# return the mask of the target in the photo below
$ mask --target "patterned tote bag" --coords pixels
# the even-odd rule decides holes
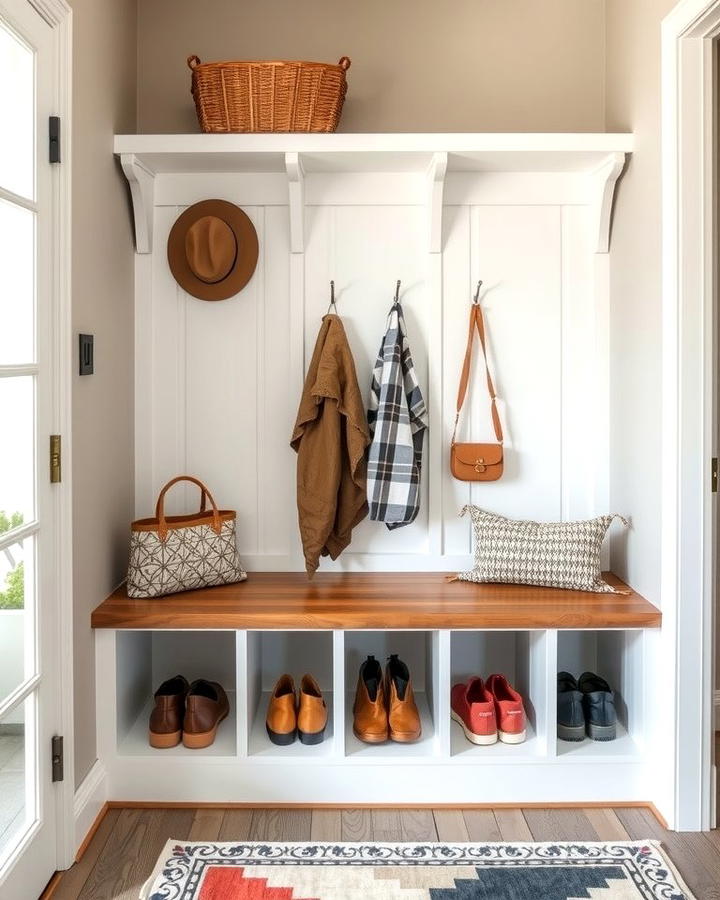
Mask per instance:
[[[191,476],[183,475],[172,479],[162,489],[158,498],[154,517],[137,520],[131,526],[131,540],[127,587],[128,596],[132,598],[152,598],[184,591],[243,581],[247,576],[240,563],[236,546],[236,512],[229,510],[220,510],[207,487],[199,480]],[[201,493],[200,511],[193,514],[165,517],[164,506],[165,497],[170,488],[182,480],[199,486]]]

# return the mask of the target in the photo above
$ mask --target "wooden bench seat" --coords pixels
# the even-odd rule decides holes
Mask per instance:
[[[547,588],[497,584],[478,585],[464,582],[448,582],[445,573],[320,573],[310,582],[304,573],[251,573],[243,583],[171,595],[153,600],[130,600],[123,585],[93,611],[91,623],[94,628],[127,629],[456,629],[635,628],[660,627],[662,618],[660,610],[636,592],[625,594],[590,593]],[[614,575],[605,574],[609,583],[622,588],[628,587]]]

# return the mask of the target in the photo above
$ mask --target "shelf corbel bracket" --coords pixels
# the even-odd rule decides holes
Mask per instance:
[[[592,193],[591,197],[592,233],[596,253],[606,254],[609,250],[613,201],[616,185],[625,163],[625,152],[615,152],[610,154],[595,170],[590,173],[591,189]]]
[[[148,254],[152,252],[154,201],[154,173],[150,170],[132,153],[125,153],[120,155],[121,166],[130,187],[134,218],[136,253],[141,254]]]
[[[448,154],[444,151],[434,153],[427,171],[427,204],[429,253],[440,253],[442,249],[442,218],[444,183],[447,170]]]
[[[290,235],[290,243],[291,253],[304,253],[304,180],[305,176],[299,152],[285,152],[285,165],[288,183],[289,201]]]

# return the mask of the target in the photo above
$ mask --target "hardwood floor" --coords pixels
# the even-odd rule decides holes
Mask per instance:
[[[695,834],[667,832],[647,809],[499,809],[477,810],[445,809],[320,809],[110,809],[78,863],[63,876],[51,900],[135,900],[167,839],[189,840],[394,841],[469,841],[622,840],[651,838],[660,839],[698,900],[720,900],[720,833]]]

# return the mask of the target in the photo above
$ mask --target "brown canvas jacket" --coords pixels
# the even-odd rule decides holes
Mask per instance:
[[[350,543],[352,530],[367,515],[366,484],[367,465],[365,452],[370,440],[365,410],[357,379],[354,362],[342,322],[337,315],[326,315],[323,319],[305,382],[291,443],[298,454],[297,471],[297,498],[299,525],[308,576],[312,577],[318,567],[320,556],[329,555],[334,561]]]

